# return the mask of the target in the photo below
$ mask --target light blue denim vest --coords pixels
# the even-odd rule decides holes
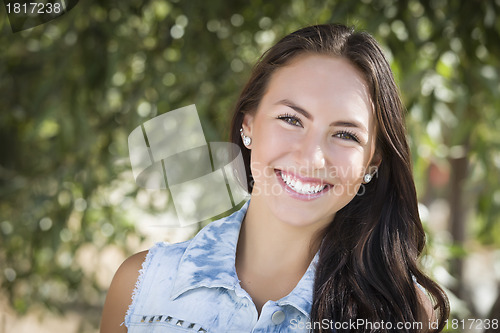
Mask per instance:
[[[130,307],[125,318],[125,324],[130,333],[155,332],[208,332],[212,333],[279,332],[306,332],[312,301],[312,292],[318,253],[314,258],[304,275],[291,293],[279,300],[266,302],[259,316],[250,296],[240,285],[235,268],[235,256],[241,223],[245,215],[249,201],[241,209],[230,216],[211,223],[201,230],[192,240],[175,244],[159,243],[150,249],[143,264]]]

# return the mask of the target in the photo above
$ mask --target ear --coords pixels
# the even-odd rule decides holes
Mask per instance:
[[[370,161],[370,166],[379,167],[382,161],[382,154],[377,150],[372,158],[371,163]]]
[[[247,136],[251,137],[252,136],[253,122],[254,116],[248,113],[245,113],[244,118],[242,123],[243,133]]]
[[[372,158],[368,167],[368,172],[373,175],[376,173],[382,161],[382,155],[379,151],[377,148]]]

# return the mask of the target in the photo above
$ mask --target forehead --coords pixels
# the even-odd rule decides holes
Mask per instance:
[[[367,85],[361,72],[346,59],[332,56],[311,54],[305,54],[295,57],[291,62],[275,71],[271,77],[264,99],[268,99],[285,98],[291,99],[295,102],[312,110],[325,110],[345,112],[361,117],[369,123],[373,112],[373,108]]]

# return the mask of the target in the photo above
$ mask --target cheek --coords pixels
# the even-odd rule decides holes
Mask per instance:
[[[290,151],[293,145],[293,141],[289,134],[285,133],[278,126],[274,126],[262,124],[263,125],[258,126],[258,131],[255,132],[252,145],[252,161],[261,165],[257,168],[261,168],[266,165],[274,166],[272,162],[285,155]]]
[[[340,183],[345,184],[349,184],[360,183],[363,176],[363,165],[364,161],[363,154],[357,150],[353,149],[339,148],[335,157],[332,164],[332,171],[340,182]]]
[[[283,153],[282,145],[276,144],[275,140],[271,137],[263,138],[258,137],[260,138],[252,143],[251,160],[251,167],[253,178],[257,181],[261,176],[268,177],[274,175],[274,168],[275,166],[273,162],[276,158],[278,156],[282,155]]]

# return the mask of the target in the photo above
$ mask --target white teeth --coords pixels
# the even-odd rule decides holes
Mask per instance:
[[[303,185],[301,181],[299,180],[297,180],[294,187],[296,188],[294,189],[298,192],[303,192],[302,189],[303,189]]]
[[[291,188],[295,191],[302,194],[312,194],[317,193],[323,190],[326,186],[318,185],[315,186],[311,184],[306,183],[304,184],[299,180],[294,179],[293,180],[291,176],[287,174],[286,176],[282,173],[280,172],[282,178],[285,183]]]

